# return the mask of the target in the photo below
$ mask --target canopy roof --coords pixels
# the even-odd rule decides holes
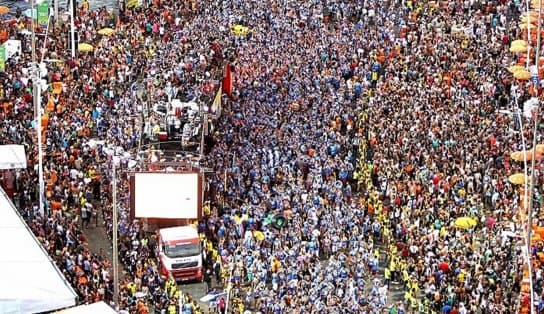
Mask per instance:
[[[27,167],[27,161],[24,146],[22,145],[0,145],[0,170],[5,169],[23,169]]]
[[[99,302],[86,305],[82,305],[75,307],[63,310],[56,312],[59,314],[98,314],[96,313],[105,314],[113,314],[118,313],[104,302],[102,301],[101,301]]]
[[[77,295],[28,227],[4,191],[0,187],[0,253],[0,289],[0,313],[38,313],[52,311],[76,305]]]

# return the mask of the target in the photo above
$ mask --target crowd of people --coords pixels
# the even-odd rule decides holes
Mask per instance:
[[[79,35],[79,44],[93,45],[92,51],[79,51],[73,59],[68,38],[69,24],[61,22],[37,29],[36,60],[46,59],[48,72],[40,81],[43,85],[41,121],[44,129],[42,140],[44,150],[45,214],[39,212],[37,139],[33,130],[36,124],[32,102],[32,84],[30,20],[18,14],[15,19],[4,21],[1,27],[7,38],[21,41],[23,53],[14,55],[6,61],[6,71],[0,76],[2,109],[0,125],[2,144],[23,144],[31,167],[25,171],[7,171],[3,173],[3,186],[13,199],[30,226],[79,295],[80,302],[113,301],[113,276],[107,246],[93,253],[86,238],[87,228],[97,228],[104,221],[111,239],[112,229],[112,162],[120,162],[119,167],[128,167],[127,152],[136,152],[143,133],[141,120],[145,106],[181,94],[198,95],[202,86],[219,77],[222,56],[214,56],[219,36],[199,13],[201,8],[193,1],[161,1],[146,8],[127,10],[121,19],[105,8],[90,10],[87,2],[79,8],[75,22]],[[121,283],[118,309],[132,313],[148,313],[151,308],[173,314],[182,306],[198,314],[201,308],[192,296],[180,291],[158,269],[154,254],[154,248],[136,222],[129,221],[127,206],[127,181],[121,181],[117,187],[120,192],[120,259],[126,268]],[[115,31],[102,36],[97,31],[109,27]],[[47,34],[46,40],[38,34]]]
[[[193,95],[203,94],[203,81],[219,80],[225,63],[233,70],[234,88],[215,127],[207,162],[215,171],[207,178],[209,199],[202,220],[197,222],[206,253],[205,273],[217,283],[232,289],[232,313],[515,313],[528,306],[528,298],[520,298],[525,263],[520,236],[521,198],[517,187],[508,181],[509,175],[522,171],[524,165],[509,158],[512,152],[524,149],[519,134],[523,132],[529,143],[533,135],[498,110],[512,108],[530,97],[522,82],[516,82],[505,69],[518,58],[507,50],[511,41],[523,37],[516,20],[523,9],[518,2],[505,0],[437,1],[326,1],[206,2],[157,0],[148,7],[130,10],[118,21],[107,9],[89,10],[82,6],[76,21],[81,41],[93,44],[94,50],[71,57],[66,36],[69,25],[58,25],[48,31],[48,39],[38,38],[38,56],[65,61],[49,65],[48,83],[63,82],[63,89],[43,91],[46,194],[46,216],[37,213],[37,168],[5,176],[4,185],[15,192],[16,205],[84,302],[113,301],[111,263],[103,252],[91,252],[84,232],[103,216],[110,237],[112,232],[111,163],[119,161],[126,168],[143,135],[141,118],[145,108],[169,98],[173,89]],[[120,258],[126,269],[118,308],[131,313],[148,313],[150,306],[168,313],[203,313],[199,304],[159,271],[154,254],[155,239],[145,233],[139,221],[130,221],[128,213],[129,190],[126,173],[119,182]],[[24,54],[8,59],[2,79],[0,142],[25,144],[31,166],[37,162],[29,65],[28,20],[2,26],[12,38],[22,40]],[[535,299],[539,312],[544,307],[541,268],[537,261],[533,270]],[[538,161],[535,182],[535,224],[540,224],[541,165]],[[459,217],[470,217],[478,225],[461,228],[454,223]],[[245,25],[249,31],[241,35],[230,31],[233,24]],[[104,26],[116,29],[111,37],[97,34]],[[536,256],[544,247],[535,245],[530,254]]]

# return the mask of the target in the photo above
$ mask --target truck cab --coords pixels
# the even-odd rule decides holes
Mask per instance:
[[[159,229],[157,233],[157,254],[161,267],[162,274],[166,276],[170,274],[177,280],[185,281],[194,280],[202,280],[203,275],[202,270],[202,250],[198,233],[195,226],[191,225],[187,226],[182,226]]]

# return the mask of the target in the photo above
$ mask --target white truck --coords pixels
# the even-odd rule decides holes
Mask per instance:
[[[161,267],[162,274],[166,276],[170,274],[177,280],[185,281],[194,280],[200,281],[203,277],[202,266],[202,250],[200,240],[197,229],[193,224],[186,226],[182,226],[159,229],[157,233],[157,238],[158,242],[157,247],[158,252],[157,254]]]

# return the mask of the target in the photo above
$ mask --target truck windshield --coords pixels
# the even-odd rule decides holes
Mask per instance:
[[[167,245],[165,248],[165,253],[168,257],[172,258],[183,257],[188,257],[198,255],[200,254],[200,244],[196,243],[185,243],[187,244],[171,245]]]

